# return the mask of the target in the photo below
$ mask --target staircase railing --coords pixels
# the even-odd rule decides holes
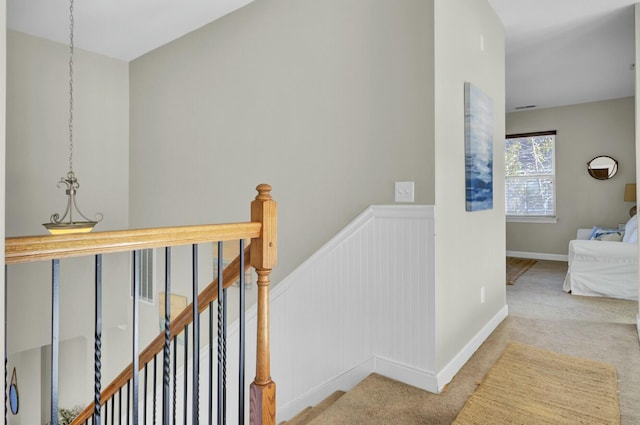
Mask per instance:
[[[217,301],[218,311],[217,325],[218,361],[217,405],[216,410],[218,424],[226,423],[226,336],[227,330],[226,289],[239,279],[240,297],[240,346],[238,423],[244,423],[244,271],[253,266],[258,277],[256,356],[256,376],[250,387],[250,424],[275,424],[275,385],[270,376],[269,297],[270,273],[276,262],[277,240],[277,207],[270,194],[271,186],[258,185],[258,194],[251,204],[251,222],[239,223],[115,231],[84,234],[7,238],[5,242],[5,266],[25,262],[52,261],[51,380],[51,425],[58,425],[58,375],[60,260],[72,257],[95,256],[95,320],[94,401],[74,420],[73,424],[121,423],[124,417],[127,423],[138,424],[140,420],[140,400],[144,403],[142,423],[147,423],[147,399],[153,397],[152,423],[156,423],[156,389],[147,390],[147,368],[152,364],[155,383],[157,356],[163,352],[161,424],[176,423],[176,384],[178,335],[184,335],[183,410],[184,422],[199,423],[200,401],[200,314],[209,308],[209,354],[212,359],[213,302]],[[102,325],[102,254],[133,251],[133,322],[132,362],[102,392],[101,387]],[[139,283],[140,249],[164,248],[166,253],[165,270],[165,305],[164,330],[141,352],[138,347],[139,301],[140,290]],[[192,245],[193,302],[172,321],[170,312],[171,276],[171,246]],[[218,242],[218,276],[202,291],[198,294],[198,243]],[[239,240],[240,255],[223,270],[222,242]],[[193,333],[192,347],[191,380],[192,386],[189,391],[187,373],[189,325]],[[208,406],[209,423],[213,423],[213,406],[210,400]],[[144,389],[140,391],[140,371],[144,371]],[[213,389],[211,362],[209,372],[209,391]],[[125,411],[122,406],[122,393],[126,388]],[[187,405],[187,395],[191,396],[191,411]],[[251,239],[250,246],[244,247],[244,239]],[[214,394],[210,393],[205,399],[211,400]]]

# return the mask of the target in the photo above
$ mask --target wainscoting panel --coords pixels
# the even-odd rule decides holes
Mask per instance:
[[[306,406],[319,401],[335,389],[326,383],[341,379],[342,385],[353,386],[367,374],[375,371],[376,357],[384,358],[386,363],[403,364],[403,371],[414,370],[421,376],[433,376],[435,347],[433,250],[434,246],[433,206],[371,206],[274,289],[271,300],[272,374],[278,386],[278,419],[283,420]],[[425,389],[432,383],[422,382]],[[368,371],[362,365],[369,365]]]

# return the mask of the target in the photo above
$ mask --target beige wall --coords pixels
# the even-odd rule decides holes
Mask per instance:
[[[435,0],[435,102],[436,176],[436,266],[437,351],[436,362],[438,369],[443,367],[479,332],[481,328],[505,306],[504,187],[501,183],[504,177],[504,161],[503,148],[505,99],[504,78],[504,30],[501,22],[486,1],[466,0]],[[493,174],[494,205],[492,210],[472,212],[465,212],[465,153],[464,120],[464,82],[471,82],[492,98],[494,123]],[[480,294],[482,286],[486,291],[486,301],[481,305]]]
[[[42,224],[55,212],[63,213],[66,202],[64,190],[56,187],[57,181],[68,172],[68,46],[12,31],[1,32],[7,36],[6,151],[6,211],[6,236],[45,234]],[[104,213],[104,220],[96,227],[101,230],[122,229],[128,226],[129,87],[128,63],[76,49],[74,56],[74,168],[81,185],[78,194],[78,203],[83,212],[91,218],[96,210]],[[11,265],[8,274],[8,353],[14,360],[16,353],[30,352],[50,343],[50,328],[41,324],[50,322],[50,263]],[[93,341],[93,288],[86,282],[93,277],[92,259],[66,260],[61,265],[61,342],[81,335]],[[126,308],[122,301],[128,297],[128,259],[105,258],[105,270],[120,270],[124,275],[114,276],[114,272],[104,272],[105,302],[110,304],[103,319],[105,328],[122,324]],[[72,386],[60,397],[61,407],[71,407],[78,402],[86,402],[86,397],[79,392],[91,389],[91,379],[86,379]],[[37,356],[25,356],[17,373],[25,380],[20,391],[30,391],[25,382],[38,382],[27,375],[39,372],[38,366],[27,364]],[[92,366],[85,361],[87,376],[92,376]],[[61,359],[62,368],[69,359]],[[105,356],[110,347],[105,343]]]
[[[279,263],[274,273],[274,283],[284,277],[368,205],[394,202],[394,181],[416,181],[416,203],[433,203],[433,100],[432,6],[423,0],[324,0],[257,0],[246,7],[132,62],[131,67],[131,226],[166,225],[249,219],[249,202],[255,195],[254,187],[261,182],[270,183],[279,206]]]
[[[507,223],[507,250],[534,253],[566,255],[569,241],[575,238],[577,228],[590,228],[594,226],[616,226],[629,220],[628,211],[633,204],[623,202],[624,185],[635,181],[636,172],[635,155],[635,122],[634,97],[618,99],[562,107],[507,113],[506,126],[507,134],[549,130],[557,130],[556,143],[556,193],[558,222],[554,224],[528,223]],[[597,155],[610,155],[619,162],[619,172],[614,178],[604,181],[594,179],[587,172],[586,163]]]
[[[7,31],[7,38],[7,152],[7,205],[6,230],[7,236],[43,234],[47,231],[41,226],[55,212],[63,213],[66,202],[64,189],[55,186],[68,170],[68,133],[69,103],[68,46],[13,31]],[[98,211],[104,213],[104,220],[95,228],[101,230],[120,229],[128,225],[128,132],[129,124],[128,101],[128,63],[76,49],[74,56],[74,170],[81,186],[77,196],[79,207],[90,218]]]

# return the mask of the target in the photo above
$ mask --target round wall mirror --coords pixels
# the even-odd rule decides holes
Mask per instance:
[[[618,169],[618,162],[613,158],[609,156],[597,156],[587,163],[588,169],[589,174],[594,178],[600,180],[606,180],[611,178],[617,173]]]

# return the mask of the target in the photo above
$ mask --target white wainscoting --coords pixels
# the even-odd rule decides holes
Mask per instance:
[[[434,264],[434,208],[430,206],[371,206],[347,226],[275,288],[271,300],[271,323],[272,373],[278,389],[278,420],[286,420],[308,405],[317,403],[337,389],[349,389],[370,373],[383,370],[385,375],[428,389],[432,388],[435,375]]]

